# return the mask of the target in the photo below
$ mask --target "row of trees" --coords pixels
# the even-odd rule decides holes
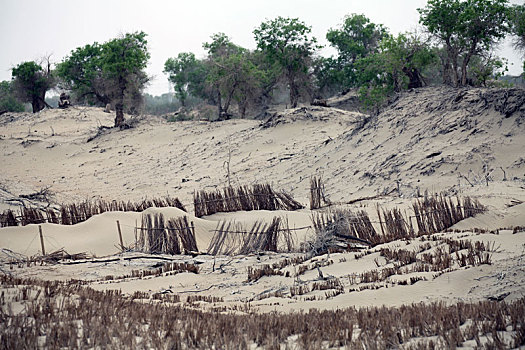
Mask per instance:
[[[181,53],[165,62],[164,72],[174,87],[176,96],[181,105],[185,106],[188,100],[203,99],[216,106],[219,118],[228,118],[234,105],[240,116],[244,116],[248,109],[265,107],[274,99],[277,91],[287,91],[290,106],[296,107],[300,100],[306,101],[357,88],[363,102],[368,106],[380,104],[389,93],[409,88],[417,88],[433,83],[442,83],[454,86],[485,85],[488,80],[505,71],[505,61],[494,55],[494,45],[508,34],[514,35],[516,48],[525,53],[525,5],[509,5],[507,0],[429,0],[424,8],[418,9],[424,32],[393,35],[383,25],[372,23],[366,16],[354,14],[347,16],[340,27],[330,29],[325,37],[338,54],[333,57],[323,57],[316,54],[320,47],[311,33],[311,28],[297,18],[278,17],[264,22],[253,31],[257,49],[249,50],[233,43],[225,33],[212,34],[210,41],[203,44],[207,56],[199,60],[192,52]],[[122,126],[124,108],[130,111],[137,107],[149,78],[144,71],[149,57],[145,32],[136,32],[119,37],[102,44],[95,43],[75,49],[52,71],[49,63],[23,62],[12,70],[13,81],[2,83],[0,103],[12,104],[6,98],[14,94],[22,101],[32,103],[34,113],[45,107],[45,92],[56,85],[71,91],[77,100],[85,103],[114,104],[116,112],[115,126]]]
[[[124,123],[124,106],[127,105],[130,111],[142,98],[143,90],[149,80],[144,70],[150,57],[147,47],[146,33],[142,32],[135,32],[126,34],[102,44],[94,43],[76,49],[52,70],[48,57],[45,64],[39,64],[33,61],[23,62],[12,69],[12,82],[2,82],[2,91],[5,91],[4,100],[12,101],[13,96],[17,97],[19,101],[31,103],[34,113],[42,110],[47,104],[45,100],[46,92],[58,85],[62,89],[71,91],[79,102],[89,104],[113,104],[116,112],[115,127],[121,127]],[[19,105],[9,109],[14,110],[20,109]]]
[[[176,95],[183,105],[187,96],[192,95],[205,99],[218,106],[218,115],[227,117],[232,103],[237,102],[239,114],[244,115],[248,105],[263,106],[271,99],[272,93],[276,88],[284,86],[289,93],[290,106],[295,107],[300,99],[310,100],[355,88],[366,105],[378,105],[392,92],[410,88],[416,88],[433,83],[449,84],[456,87],[470,85],[486,85],[488,80],[503,74],[506,68],[504,60],[494,55],[495,44],[509,34],[514,34],[517,48],[524,52],[524,5],[510,6],[506,0],[429,0],[424,8],[418,9],[424,32],[393,35],[381,24],[374,24],[366,16],[354,14],[346,17],[341,27],[328,30],[326,37],[331,46],[338,51],[335,57],[323,57],[315,55],[319,47],[315,38],[311,36],[311,28],[297,19],[280,17],[264,22],[252,32],[258,49],[251,51],[237,46],[223,33],[212,35],[212,42],[203,44],[208,56],[198,60],[193,53],[186,52],[166,61],[164,71],[175,88]]]

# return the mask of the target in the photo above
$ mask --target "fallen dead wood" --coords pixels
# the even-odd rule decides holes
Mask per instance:
[[[66,265],[72,265],[86,263],[102,263],[119,261],[123,260],[127,261],[141,259],[161,260],[168,261],[174,261],[178,259],[159,256],[148,255],[146,256],[123,257],[122,257],[103,259],[93,259],[81,261],[69,261],[61,262],[61,264]]]

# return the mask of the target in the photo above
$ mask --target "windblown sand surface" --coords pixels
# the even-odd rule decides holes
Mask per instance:
[[[169,195],[180,199],[189,212],[174,208],[149,208],[145,213],[163,213],[166,218],[186,216],[194,223],[198,249],[205,254],[219,222],[229,220],[249,226],[257,221],[269,222],[275,215],[287,219],[290,228],[303,228],[293,232],[297,247],[313,237],[312,210],[220,213],[201,218],[193,216],[193,191],[219,189],[230,183],[234,186],[268,182],[275,188],[285,190],[307,207],[311,175],[322,176],[328,197],[335,205],[316,212],[326,212],[336,207],[365,210],[374,221],[377,205],[387,208],[399,207],[410,215],[411,203],[425,192],[476,198],[489,209],[485,212],[460,222],[451,228],[462,232],[445,232],[410,240],[399,240],[357,252],[342,252],[310,257],[302,253],[262,253],[243,256],[157,256],[136,252],[120,253],[116,221],[120,222],[125,246],[132,246],[136,238],[135,228],[144,213],[108,212],[72,226],[41,224],[48,252],[63,248],[70,254],[85,252],[92,258],[79,262],[63,261],[53,264],[26,266],[12,261],[41,253],[37,225],[0,228],[0,260],[3,273],[47,280],[81,279],[96,290],[116,289],[128,295],[137,292],[219,297],[221,302],[200,304],[201,308],[231,307],[249,302],[252,308],[261,312],[309,309],[337,309],[353,306],[398,306],[419,302],[444,301],[448,303],[471,302],[500,297],[510,302],[525,296],[525,101],[519,94],[500,96],[500,90],[455,90],[443,88],[407,92],[377,116],[326,107],[305,107],[277,112],[267,120],[230,120],[222,122],[193,121],[169,123],[158,117],[142,117],[128,130],[107,130],[89,142],[101,125],[111,126],[114,117],[98,108],[75,107],[65,110],[46,110],[36,114],[8,114],[0,117],[0,209],[15,209],[19,205],[45,205],[18,197],[49,186],[52,204],[99,199],[132,201]],[[447,247],[446,238],[483,243],[490,246],[491,264],[457,265],[442,271],[417,271],[391,275],[374,282],[363,282],[358,276],[369,271],[383,271],[395,265],[380,253],[385,248],[418,251],[418,258]],[[151,271],[167,261],[183,262],[198,265],[199,273],[186,272],[130,278],[132,270]],[[281,274],[250,280],[248,271],[298,258],[275,269]],[[341,286],[318,290],[313,284],[336,279]],[[367,196],[377,197],[348,205],[341,203]],[[292,292],[301,286],[306,288],[305,294]]]

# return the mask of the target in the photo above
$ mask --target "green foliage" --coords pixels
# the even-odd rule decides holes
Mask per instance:
[[[525,56],[525,5],[513,5],[509,10],[509,20],[511,33],[514,37],[514,44],[515,48],[521,52],[524,58]],[[523,65],[523,74],[525,77],[525,59]]]
[[[11,87],[11,83],[8,81],[2,81],[0,84],[0,111],[17,112],[22,112],[25,110],[24,105],[15,98]]]
[[[187,113],[181,112],[176,115],[167,117],[166,120],[168,122],[173,122],[188,121],[193,120],[193,117]]]
[[[277,17],[276,19],[270,20],[262,23],[259,27],[254,30],[255,39],[259,50],[264,54],[267,60],[281,69],[281,76],[286,79],[290,90],[290,100],[292,107],[296,107],[299,97],[299,85],[306,85],[310,84],[308,72],[312,60],[312,56],[319,47],[315,38],[310,36],[311,28],[296,18],[289,18]]]
[[[100,44],[96,43],[76,49],[58,65],[57,70],[59,76],[63,79],[65,86],[73,91],[80,100],[88,96],[103,104],[114,103],[116,112],[115,126],[121,126],[124,120],[123,113],[125,104],[130,112],[136,110],[142,99],[142,91],[149,80],[144,70],[150,57],[147,46],[146,33],[142,32],[133,32]]]
[[[381,42],[377,52],[356,60],[355,64],[357,81],[359,88],[359,94],[365,108],[377,107],[393,92],[398,92],[404,89],[410,88],[414,88],[423,86],[423,79],[422,72],[430,65],[436,61],[436,56],[426,43],[422,41],[414,35],[406,34],[400,34],[395,37],[390,35],[386,36]]]
[[[100,67],[105,76],[116,81],[125,80],[131,75],[136,74],[146,68],[150,55],[147,48],[147,42],[146,38],[147,34],[143,32],[136,32],[134,33],[126,33],[123,37],[112,39],[101,46],[101,52],[99,57],[100,63]]]
[[[378,52],[380,41],[388,35],[387,29],[382,26],[373,23],[364,15],[353,14],[345,17],[344,21],[341,27],[337,29],[330,29],[325,36],[330,43],[337,50],[338,54],[337,59],[325,62],[331,66],[333,83],[338,84],[344,88],[349,88],[355,86],[357,78],[355,64],[356,60]]]
[[[204,79],[202,74],[199,74],[199,65],[193,53],[182,52],[178,54],[177,58],[169,58],[165,63],[163,72],[168,75],[168,79],[174,86],[176,96],[184,107],[189,94],[189,90],[195,92],[203,89],[199,86],[203,83]]]
[[[72,90],[80,100],[85,100],[92,103],[97,101],[103,104],[111,103],[111,99],[107,95],[107,87],[108,83],[103,77],[100,59],[102,52],[101,45],[95,42],[91,45],[87,45],[76,49],[71,52],[70,56],[65,58],[62,63],[58,64],[56,70],[57,74],[62,80],[64,88]]]
[[[45,68],[42,67],[34,61],[29,61],[21,63],[12,69],[12,88],[19,100],[31,103],[33,108],[34,113],[42,110],[45,106],[45,93],[55,85],[55,81],[49,65]]]
[[[509,29],[507,25],[508,13],[507,0],[429,0],[425,8],[418,9],[421,15],[420,21],[447,49],[447,59],[444,63],[451,68],[444,69],[445,74],[452,75],[444,80],[454,85],[467,85],[467,69],[472,57],[490,50],[495,42],[505,37]],[[462,73],[459,77],[459,69]]]
[[[471,60],[469,72],[469,77],[472,85],[479,86],[500,86],[498,79],[504,75],[508,71],[507,64],[507,60],[503,58],[491,56],[487,57],[476,56]]]

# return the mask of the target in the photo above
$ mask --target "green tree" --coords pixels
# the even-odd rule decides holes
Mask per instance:
[[[469,73],[469,81],[476,86],[485,86],[494,85],[497,80],[504,75],[507,70],[507,60],[490,54],[489,56],[474,56],[470,62]]]
[[[525,5],[513,5],[509,10],[509,19],[511,30],[511,32],[514,37],[514,45],[516,49],[522,53],[523,57],[525,57]],[[525,59],[523,65],[523,73],[525,76]]]
[[[437,58],[434,52],[427,42],[423,41],[413,34],[400,34],[396,36],[389,35],[382,40],[379,46],[378,51],[356,60],[357,83],[359,87],[359,93],[362,101],[367,108],[372,107],[376,107],[381,104],[388,95],[393,92],[398,92],[406,89],[423,87],[424,83],[423,73],[425,69],[434,63]]]
[[[218,112],[219,118],[230,118],[229,110],[233,102],[237,102],[241,116],[244,118],[248,104],[256,99],[258,95],[262,94],[261,90],[264,84],[264,72],[260,70],[256,63],[256,57],[248,50],[236,45],[223,33],[219,33],[212,36],[212,41],[203,44],[203,46],[208,52],[208,56],[205,62],[207,67],[206,86],[218,108]]]
[[[168,80],[173,84],[175,91],[175,95],[183,107],[186,106],[186,102],[190,90],[192,90],[192,84],[199,84],[201,76],[198,71],[198,63],[193,53],[186,52],[182,52],[175,58],[168,58],[164,65],[164,73],[168,75]]]
[[[35,62],[33,61],[23,62],[12,69],[12,86],[13,90],[20,101],[31,103],[33,112],[36,113],[46,107],[45,96],[46,92],[55,86],[55,80],[51,71],[49,60],[47,60],[47,66],[43,67]]]
[[[329,71],[333,80],[338,83],[345,89],[355,86],[356,82],[356,74],[355,61],[378,51],[381,40],[387,36],[388,32],[381,24],[373,24],[366,16],[358,14],[352,14],[346,16],[340,28],[334,29],[330,29],[325,36],[330,43],[338,52],[337,58],[330,61],[324,61],[329,67],[333,67]]]
[[[72,91],[78,100],[93,103],[99,102],[104,105],[111,102],[110,96],[108,96],[108,84],[103,75],[100,59],[102,50],[102,46],[95,42],[91,45],[87,45],[76,49],[57,66],[57,74],[62,80],[63,87]]]
[[[138,85],[138,87],[144,87],[148,79],[143,71],[146,67],[150,56],[147,47],[146,33],[142,32],[137,32],[133,33],[128,33],[121,37],[109,41],[102,45],[100,60],[100,64],[104,77],[115,89],[110,90],[110,94],[115,104],[116,115],[115,122],[115,127],[121,127],[124,122],[124,99],[127,88],[132,85]]]
[[[64,80],[66,86],[76,93],[79,98],[93,96],[99,103],[114,103],[116,112],[115,127],[122,127],[124,123],[124,107],[139,103],[144,88],[149,80],[144,70],[150,57],[147,47],[146,33],[142,32],[135,32],[126,34],[102,44],[95,43],[76,49],[57,66],[58,75]]]
[[[445,47],[447,51],[447,57],[444,72],[451,77],[443,79],[455,86],[467,84],[467,70],[472,57],[491,50],[493,44],[504,37],[508,31],[507,22],[507,0],[428,0],[426,7],[418,10],[420,14],[420,21]]]
[[[16,99],[12,90],[11,83],[8,81],[2,81],[0,84],[0,113],[7,112],[24,112],[24,105]]]
[[[310,78],[309,71],[313,54],[319,47],[315,38],[310,36],[311,28],[297,18],[289,18],[277,17],[276,19],[270,20],[263,23],[253,31],[258,49],[262,51],[270,62],[277,65],[280,69],[280,74],[286,81],[288,85],[290,101],[292,107],[296,107],[300,96],[300,87],[310,83]]]

